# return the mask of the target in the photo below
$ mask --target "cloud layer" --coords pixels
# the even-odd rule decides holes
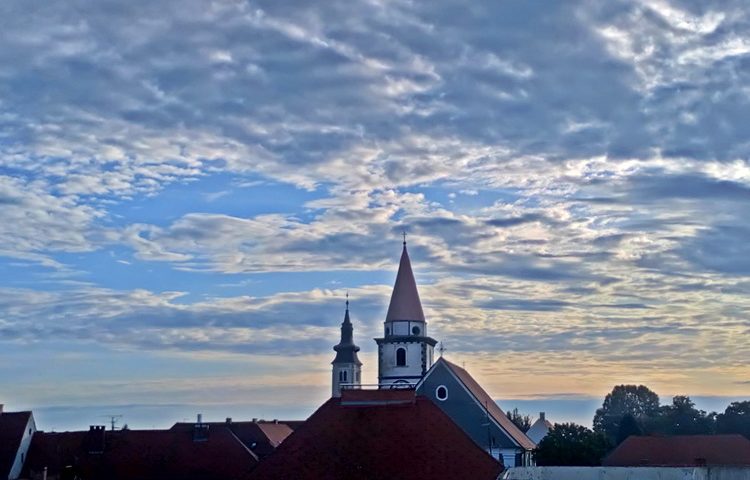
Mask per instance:
[[[358,335],[364,347],[379,330],[397,258],[400,232],[405,228],[434,335],[449,343],[451,354],[471,363],[500,396],[558,392],[561,378],[578,393],[600,393],[613,382],[652,381],[676,392],[742,395],[749,351],[740,339],[750,331],[750,255],[747,206],[750,201],[750,133],[747,127],[750,20],[742,2],[640,1],[571,1],[542,6],[519,1],[478,3],[383,1],[303,3],[229,1],[83,2],[36,4],[9,0],[0,10],[0,182],[0,342],[7,345],[45,345],[60,340],[117,351],[269,358],[263,374],[290,355],[324,355],[335,340],[344,290],[349,288],[358,311]],[[541,380],[530,384],[509,366],[520,363]],[[322,372],[328,366],[298,362],[298,369]],[[1,379],[13,382],[14,372],[0,370]]]

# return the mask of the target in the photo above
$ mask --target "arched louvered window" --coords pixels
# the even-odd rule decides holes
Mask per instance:
[[[343,381],[346,382],[347,380],[347,372],[345,371],[343,371]]]
[[[404,348],[398,348],[396,351],[396,366],[406,366],[406,349]]]

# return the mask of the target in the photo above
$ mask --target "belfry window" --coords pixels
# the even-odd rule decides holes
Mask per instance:
[[[406,366],[406,349],[404,348],[398,348],[396,351],[396,366]]]
[[[343,381],[346,382],[347,380],[347,372],[345,371],[343,371]]]

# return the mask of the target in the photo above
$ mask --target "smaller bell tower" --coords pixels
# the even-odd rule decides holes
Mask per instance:
[[[353,326],[350,320],[348,294],[347,292],[346,309],[344,319],[341,325],[341,338],[339,344],[333,347],[336,352],[336,356],[332,363],[332,397],[341,397],[342,385],[361,385],[361,369],[362,363],[358,360],[357,352],[361,349],[353,341]]]

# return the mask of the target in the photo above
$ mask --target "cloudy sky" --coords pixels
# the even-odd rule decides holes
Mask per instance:
[[[750,121],[750,17],[744,1],[511,1],[473,2],[386,0],[307,2],[214,0],[37,2],[6,0],[0,6],[0,401],[12,408],[35,408],[45,429],[97,422],[96,414],[125,412],[132,425],[175,421],[202,409],[218,416],[306,416],[330,394],[330,367],[347,289],[367,383],[377,379],[374,337],[380,332],[400,252],[400,231],[407,229],[410,251],[432,335],[446,344],[448,358],[467,367],[504,407],[546,405],[549,412],[575,401],[596,405],[615,383],[644,383],[662,395],[745,397],[750,396]]]

